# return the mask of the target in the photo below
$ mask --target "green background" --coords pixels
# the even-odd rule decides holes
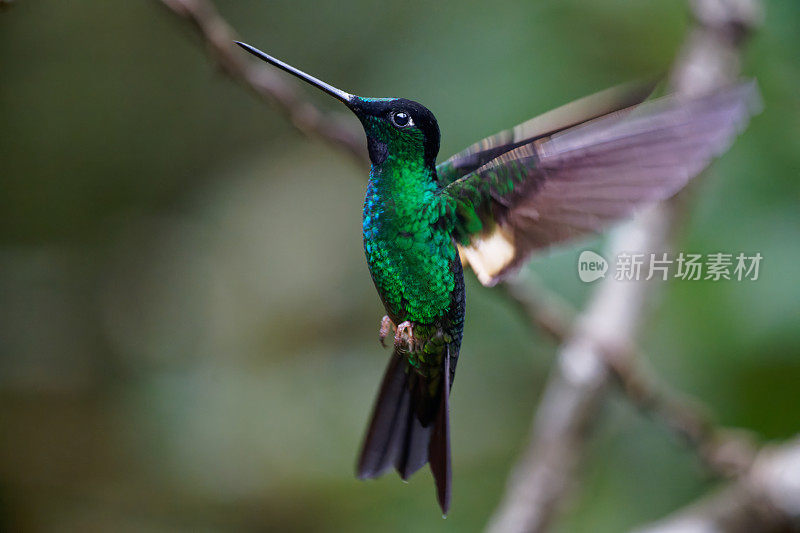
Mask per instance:
[[[468,274],[468,311],[463,352],[453,399],[454,494],[451,515],[442,521],[427,470],[402,484],[394,474],[370,483],[353,479],[354,458],[387,355],[376,340],[382,310],[363,260],[359,223],[366,171],[346,156],[293,131],[278,110],[256,100],[212,66],[193,31],[156,2],[77,2],[19,0],[0,13],[0,529],[14,531],[473,531],[481,528],[501,497],[508,471],[526,441],[531,416],[557,347],[529,328],[497,291],[483,288]],[[217,5],[244,39],[348,91],[370,96],[401,96],[419,100],[435,112],[443,132],[442,156],[560,104],[613,85],[666,71],[686,34],[690,17],[682,0],[345,2],[227,0]],[[800,181],[800,3],[766,1],[764,25],[745,50],[743,72],[759,81],[766,109],[697,187],[697,201],[679,248],[691,252],[761,252],[761,277],[755,282],[673,282],[662,287],[639,339],[654,366],[668,382],[707,403],[721,424],[745,428],[761,441],[787,438],[800,431]],[[716,486],[695,456],[662,427],[612,393],[599,417],[579,484],[557,531],[616,531],[663,516]],[[554,290],[580,306],[592,289],[576,279],[576,256],[594,241],[557,249],[529,266]],[[300,85],[297,90],[327,110],[341,110],[338,103]]]

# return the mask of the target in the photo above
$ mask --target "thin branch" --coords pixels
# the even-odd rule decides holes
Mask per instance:
[[[531,439],[510,480],[503,501],[489,524],[488,531],[507,533],[512,532],[545,531],[551,523],[574,482],[575,472],[585,451],[587,439],[611,376],[605,355],[612,352],[619,361],[627,360],[634,352],[630,344],[646,303],[651,283],[615,281],[610,275],[602,281],[562,346],[533,420]],[[610,252],[612,256],[623,250],[662,250],[666,244],[667,206],[659,206],[644,213],[633,223],[626,226],[617,234]]]
[[[711,418],[706,408],[698,401],[674,390],[661,380],[655,372],[646,367],[647,356],[634,346],[627,347],[628,353],[616,353],[614,347],[603,345],[602,339],[596,339],[598,351],[613,380],[631,403],[645,414],[660,422],[696,453],[709,472],[719,477],[726,478],[739,474],[748,468],[755,454],[748,435],[718,427]],[[505,282],[498,287],[528,320],[531,327],[545,332],[551,339],[560,344],[567,342],[577,312],[558,295],[550,292],[535,280]]]
[[[275,104],[289,119],[296,129],[310,137],[317,137],[347,153],[361,163],[367,163],[364,139],[361,132],[350,126],[341,113],[325,113],[299,95],[294,85],[286,82],[275,70],[249,58],[244,52],[233,44],[237,37],[236,32],[220,15],[212,3],[207,0],[157,0],[163,5],[194,28],[204,40],[209,53],[227,75],[240,82],[262,99]]]

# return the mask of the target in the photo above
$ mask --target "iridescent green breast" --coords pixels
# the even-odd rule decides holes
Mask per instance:
[[[437,203],[437,186],[434,171],[425,167],[418,155],[414,143],[400,143],[393,139],[386,139],[389,154],[379,167],[373,166],[364,205],[363,228],[365,254],[372,278],[390,316],[397,322],[407,320],[430,324],[443,317],[451,305],[451,296],[455,286],[455,277],[450,266],[458,254],[449,232],[436,226],[439,216],[438,210],[429,208]]]

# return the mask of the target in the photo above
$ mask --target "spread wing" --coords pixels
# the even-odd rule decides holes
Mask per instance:
[[[656,83],[632,83],[608,89],[562,106],[527,121],[511,129],[500,132],[476,143],[436,166],[439,184],[446,185],[477,169],[492,160],[516,148],[532,142],[540,137],[549,135],[595,118],[613,113],[621,113],[629,111],[646,99],[653,91]]]
[[[484,285],[493,285],[518,268],[535,250],[601,230],[611,223],[628,216],[638,207],[670,197],[728,147],[737,133],[741,131],[758,103],[758,93],[754,82],[747,82],[692,99],[669,96],[642,104],[629,112],[614,112],[553,133],[536,136],[486,161],[482,161],[485,150],[478,149],[455,161],[452,168],[463,169],[478,163],[482,164],[445,186],[441,192],[443,222],[449,225],[462,253]],[[473,156],[476,160],[459,165]]]

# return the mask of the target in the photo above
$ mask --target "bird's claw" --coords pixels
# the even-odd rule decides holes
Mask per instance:
[[[404,346],[407,350],[412,352],[417,351],[417,342],[413,334],[414,324],[410,321],[405,321],[396,326],[394,342],[396,347]]]
[[[386,347],[385,339],[389,335],[390,331],[394,331],[394,346],[412,352],[418,351],[418,342],[414,335],[414,324],[410,321],[405,321],[396,326],[387,315],[382,318],[379,334],[379,340],[382,346]]]

